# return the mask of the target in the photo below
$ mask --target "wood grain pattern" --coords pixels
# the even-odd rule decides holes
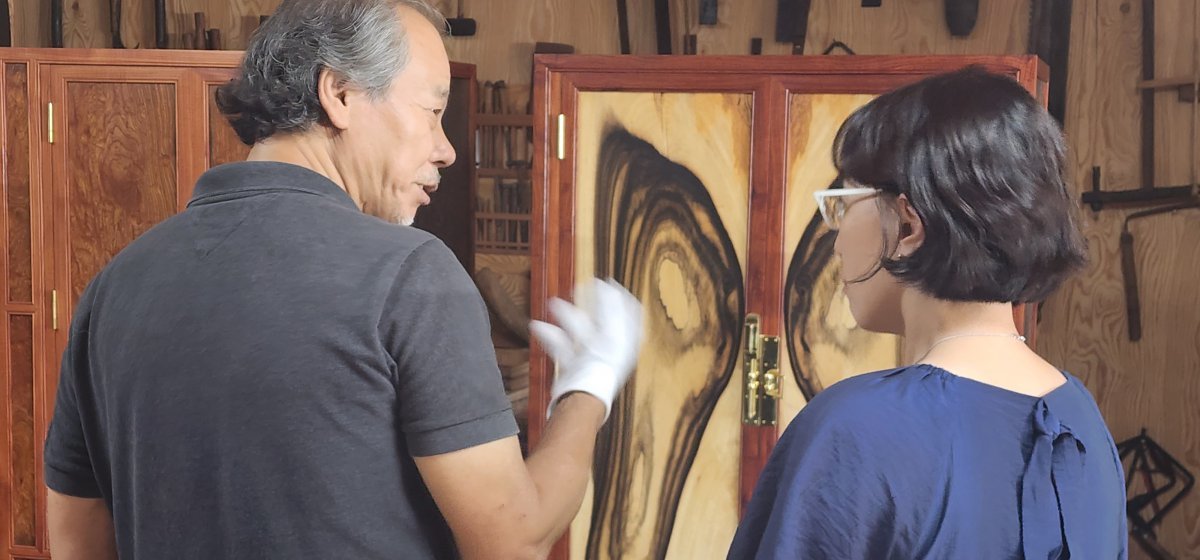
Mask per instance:
[[[9,347],[8,366],[9,393],[11,452],[11,502],[12,522],[11,533],[14,545],[36,546],[39,529],[37,523],[37,473],[40,467],[37,463],[39,438],[35,433],[35,418],[36,410],[34,389],[35,383],[34,371],[33,326],[32,315],[8,314]]]
[[[28,68],[27,64],[5,64],[3,80],[4,104],[4,172],[6,224],[7,234],[7,273],[8,301],[33,304],[33,290],[32,283],[33,269],[32,248],[30,142],[29,130],[30,114]]]
[[[50,2],[43,1],[8,0],[10,7],[12,42],[12,47],[50,47]]]
[[[63,35],[64,47],[71,48],[111,48],[111,38],[108,0],[64,0],[63,25]]]
[[[597,454],[594,495],[573,525],[574,557],[603,558],[697,558],[727,547],[738,517],[737,475],[739,466],[740,412],[740,384],[729,384],[736,366],[741,325],[749,183],[750,97],[740,94],[583,93],[578,114],[580,145],[592,147],[580,152],[576,189],[581,211],[576,212],[575,278],[612,275],[647,303],[647,349],[639,360],[639,372],[615,405]]]
[[[68,220],[67,229],[71,299],[72,305],[90,281],[113,256],[135,238],[176,211],[176,138],[175,134],[176,92],[173,84],[80,82],[67,83],[66,179]]]
[[[1141,342],[1128,341],[1118,241],[1125,209],[1097,213],[1082,209],[1084,230],[1090,247],[1091,263],[1083,274],[1066,284],[1044,307],[1039,349],[1047,358],[1081,378],[1095,396],[1117,442],[1137,434],[1142,428],[1196,475],[1200,469],[1200,333],[1200,302],[1194,276],[1200,268],[1200,210],[1132,222],[1144,328]],[[1071,141],[1072,176],[1077,190],[1089,189],[1092,166],[1101,165],[1105,189],[1131,188],[1139,184],[1139,96],[1134,86],[1140,77],[1141,3],[1117,0],[1098,0],[1090,2],[1074,2],[1065,130]],[[1191,156],[1188,105],[1179,103],[1173,91],[1165,91],[1156,96],[1156,173],[1159,184],[1186,183]],[[1194,57],[1192,50],[1194,1],[1186,0],[1156,0],[1156,74],[1163,77],[1187,76]],[[1200,558],[1200,497],[1194,490],[1164,521],[1158,533],[1160,543],[1180,558]],[[1133,544],[1130,558],[1146,556]]]
[[[833,140],[840,125],[853,111],[875,97],[869,94],[792,94],[789,99],[787,152],[786,207],[784,246],[789,265],[785,283],[784,324],[785,355],[781,369],[788,381],[781,406],[781,430],[813,395],[847,376],[898,366],[899,339],[895,336],[870,333],[859,328],[850,312],[848,301],[841,289],[837,262],[832,251],[836,234],[825,227],[811,193],[828,187],[837,175],[830,157]]]

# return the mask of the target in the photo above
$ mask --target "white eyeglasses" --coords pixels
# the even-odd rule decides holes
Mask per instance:
[[[843,218],[849,207],[860,201],[870,199],[882,192],[880,189],[864,187],[845,188],[821,190],[814,193],[818,208],[826,225],[832,230],[837,231],[840,227]],[[852,200],[853,197],[865,197]]]

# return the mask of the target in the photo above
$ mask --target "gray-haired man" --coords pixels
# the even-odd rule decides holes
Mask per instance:
[[[422,0],[286,0],[250,43],[239,77],[218,92],[218,104],[251,150],[248,161],[215,168],[201,177],[187,210],[152,229],[119,254],[87,287],[74,318],[45,451],[50,536],[55,560],[234,558],[533,558],[543,556],[577,511],[586,485],[597,430],[634,364],[641,336],[641,310],[635,298],[615,284],[595,281],[590,306],[552,302],[562,328],[538,322],[533,328],[559,365],[552,419],[540,447],[524,461],[491,346],[484,305],[466,273],[442,242],[407,225],[438,185],[438,171],[456,158],[440,126],[451,81],[439,14]]]

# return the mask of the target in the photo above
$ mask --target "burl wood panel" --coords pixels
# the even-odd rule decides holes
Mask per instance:
[[[858,327],[842,289],[837,259],[832,253],[836,233],[825,227],[811,193],[827,188],[837,175],[831,157],[831,147],[839,126],[855,110],[872,99],[874,95],[830,94],[794,94],[789,96],[787,149],[786,208],[784,243],[787,266],[784,301],[784,325],[781,370],[786,380],[781,407],[781,429],[793,418],[808,400],[823,389],[846,377],[898,365],[899,340],[896,336],[870,333]]]
[[[208,112],[208,127],[209,135],[208,142],[209,166],[214,167],[226,163],[244,161],[251,148],[240,141],[236,133],[216,106],[214,95],[220,84],[209,84],[206,89]]]
[[[152,226],[176,212],[176,91],[172,84],[69,82],[67,86],[67,114],[68,123],[66,175],[71,296],[73,302],[90,281],[119,251]]]
[[[28,81],[28,70],[26,64],[6,64],[4,70],[4,100],[5,200],[7,216],[8,300],[17,303],[32,303],[32,242],[31,227],[29,114]]]
[[[37,448],[40,444],[40,438],[35,432],[35,417],[33,331],[32,315],[10,314],[8,318],[9,346],[9,397],[11,437],[11,485],[12,539],[14,545],[35,546],[38,530],[36,519],[37,483]]]
[[[751,96],[742,94],[581,93],[577,115],[578,171],[576,178],[575,278],[582,280],[595,275],[614,277],[638,296],[645,306],[646,341],[635,376],[615,405],[598,447],[593,490],[572,527],[572,558],[702,558],[727,549],[737,522],[740,455],[740,384],[738,347],[744,303],[750,160]]]

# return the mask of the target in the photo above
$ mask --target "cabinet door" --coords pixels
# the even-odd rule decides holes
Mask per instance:
[[[574,284],[593,276],[611,276],[633,291],[645,305],[647,337],[634,377],[618,399],[600,436],[591,488],[566,540],[555,551],[555,558],[723,558],[744,506],[778,434],[813,395],[847,375],[898,366],[900,341],[894,336],[868,333],[857,327],[841,290],[832,253],[833,233],[824,228],[811,194],[832,182],[831,144],[838,127],[851,112],[878,94],[927,75],[978,62],[1014,76],[1031,88],[1037,77],[1037,61],[1030,58],[946,57],[539,57],[535,74],[535,196],[532,298],[534,317],[546,318],[545,298],[569,295]],[[554,367],[543,355],[531,361],[531,440],[536,444],[543,424]],[[757,316],[760,333],[780,335],[778,371],[749,360],[749,348],[765,348],[743,327]],[[773,399],[758,400],[758,411],[774,408],[776,414],[751,414],[752,388],[782,382]]]
[[[198,82],[190,69],[160,67],[43,65],[40,70],[41,95],[50,120],[41,139],[43,208],[46,218],[44,236],[44,267],[51,294],[53,319],[44,326],[49,342],[42,362],[46,368],[36,376],[41,398],[34,416],[38,418],[38,450],[53,409],[61,356],[67,341],[70,319],[79,296],[95,275],[125,246],[154,225],[179,211],[186,202],[193,181],[203,167],[203,106],[200,102]],[[31,515],[36,519],[44,519],[44,489],[41,481],[39,452],[36,512],[14,511],[15,516]]]
[[[58,293],[60,323],[56,335],[65,344],[68,320],[80,294],[93,277],[125,246],[154,225],[177,212],[186,202],[190,184],[203,162],[201,149],[203,106],[187,100],[197,98],[194,81],[184,68],[52,66],[43,70],[49,101],[53,106],[53,140],[49,149],[52,181],[48,185],[53,287]],[[56,371],[47,377],[57,378]]]
[[[558,178],[536,196],[535,221],[545,212],[534,241],[535,306],[551,294],[570,298],[573,285],[594,276],[613,277],[644,302],[646,339],[634,376],[617,400],[599,440],[591,488],[569,534],[569,558],[705,558],[727,548],[738,522],[745,457],[756,439],[744,437],[742,419],[742,329],[747,312],[765,310],[763,284],[771,276],[757,271],[756,246],[771,245],[769,229],[752,224],[753,207],[765,205],[767,161],[750,147],[766,143],[764,80],[753,76],[731,76],[723,80],[693,81],[678,75],[667,88],[658,77],[592,74],[568,77],[556,95],[563,103],[548,122],[563,121],[563,158],[544,157]],[[549,364],[535,362],[531,383],[547,388],[553,375]],[[531,412],[531,423],[539,423],[545,414]]]

